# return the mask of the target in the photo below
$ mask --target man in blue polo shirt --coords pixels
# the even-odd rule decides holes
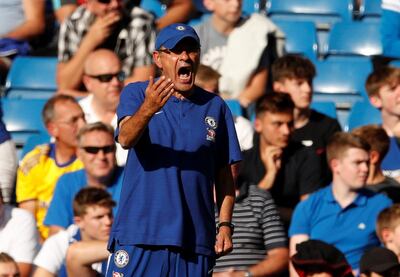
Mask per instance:
[[[116,149],[114,139],[114,129],[109,125],[99,122],[88,124],[81,128],[78,134],[78,148],[77,155],[84,165],[84,169],[62,175],[57,183],[54,194],[44,221],[44,224],[50,227],[50,235],[62,230],[73,224],[73,200],[78,191],[84,187],[93,187],[102,188],[108,191],[117,204],[119,201],[121,188],[122,184],[123,168],[116,166]],[[118,207],[114,207],[114,215]]]
[[[194,81],[200,58],[200,41],[195,31],[189,26],[182,24],[172,24],[161,30],[156,40],[156,50],[153,54],[154,62],[163,73],[159,79],[129,84],[123,91],[117,111],[118,123],[116,138],[123,147],[129,149],[118,212],[113,227],[109,243],[109,249],[112,254],[106,276],[205,276],[210,275],[217,255],[224,255],[232,249],[232,237],[233,228],[231,221],[234,202],[234,189],[230,165],[242,159],[232,117],[228,107],[220,97],[195,86]],[[214,182],[220,222],[216,232],[214,217],[213,190]]]
[[[383,195],[375,193],[364,188],[368,176],[369,150],[369,144],[353,134],[338,132],[332,136],[327,148],[327,160],[332,171],[333,179],[332,184],[312,194],[305,200],[299,203],[295,209],[289,231],[291,256],[295,253],[297,244],[310,239],[319,239],[335,246],[344,253],[354,272],[357,272],[361,255],[370,247],[380,245],[375,232],[375,224],[377,216],[381,210],[391,205],[391,200]]]

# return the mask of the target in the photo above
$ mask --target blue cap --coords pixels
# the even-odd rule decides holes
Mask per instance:
[[[157,51],[163,46],[168,49],[173,49],[182,39],[187,38],[191,38],[195,40],[200,47],[200,40],[195,30],[191,26],[179,23],[175,23],[168,26],[162,29],[159,33],[157,37],[155,47]]]

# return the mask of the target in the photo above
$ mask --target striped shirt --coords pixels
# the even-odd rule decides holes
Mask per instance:
[[[99,45],[99,48],[107,48],[113,50],[119,57],[122,62],[123,70],[127,77],[131,75],[133,68],[152,64],[152,54],[155,43],[155,31],[154,18],[151,14],[140,8],[134,7],[129,15],[126,15],[125,20],[121,20],[122,28],[120,28],[118,33],[113,33],[108,40],[103,45]],[[58,43],[58,60],[61,62],[68,62],[77,51],[83,38],[97,17],[83,6],[79,6],[73,13],[61,26]]]
[[[213,272],[227,271],[228,269],[241,270],[245,270],[249,267],[258,263],[263,260],[269,251],[275,248],[287,247],[287,236],[275,204],[269,192],[262,190],[253,185],[249,187],[248,192],[244,195],[237,197],[234,208],[232,222],[235,226],[234,234],[232,238],[233,242],[233,251],[228,255],[218,258]]]

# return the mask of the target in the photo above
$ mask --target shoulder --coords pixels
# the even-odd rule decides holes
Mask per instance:
[[[20,169],[24,175],[28,174],[32,169],[33,168],[38,165],[42,162],[42,157],[47,157],[49,154],[51,149],[51,145],[49,144],[45,144],[37,146],[32,150],[33,151],[28,152],[22,160],[20,165]]]
[[[130,11],[130,16],[131,20],[136,20],[138,19],[144,22],[152,22],[154,19],[154,15],[146,10],[136,6]]]
[[[392,200],[390,200],[390,198],[385,195],[381,193],[377,193],[367,188],[365,188],[361,190],[358,192],[368,199],[368,203],[369,203],[372,205],[377,205],[382,206],[384,207],[389,206],[392,204]]]
[[[25,223],[24,226],[31,224],[33,224],[34,227],[35,225],[35,220],[32,214],[26,210],[24,209],[19,208],[10,206],[9,205],[5,205],[6,209],[8,209],[10,212],[11,216],[10,221],[22,223]]]
[[[86,182],[86,176],[84,168],[79,170],[70,172],[61,175],[57,183],[57,187],[73,187],[87,183]]]
[[[335,125],[340,126],[338,120],[328,116],[324,114],[312,109],[311,112],[310,121],[313,123],[321,125],[321,127],[325,127],[327,128],[330,126]]]

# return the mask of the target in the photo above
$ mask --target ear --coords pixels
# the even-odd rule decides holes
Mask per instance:
[[[57,125],[52,122],[50,122],[46,124],[46,128],[49,134],[53,137],[57,137],[58,135],[58,129]]]
[[[90,91],[88,92],[92,91],[92,79],[89,77],[85,75],[83,75],[82,81],[87,91]]]
[[[81,217],[79,216],[74,216],[74,223],[80,228],[84,227],[83,226],[83,222]]]
[[[258,117],[256,117],[254,121],[254,128],[257,133],[261,133],[262,129],[262,123],[260,118]]]
[[[334,173],[337,168],[339,164],[339,160],[335,158],[333,159],[329,162],[329,165],[331,169],[332,173]]]
[[[153,59],[158,68],[162,69],[161,57],[160,52],[156,51],[154,51],[153,54]]]
[[[374,96],[369,97],[370,102],[375,108],[380,109],[382,108],[382,102],[379,96],[376,95]]]
[[[211,12],[214,11],[215,6],[214,4],[214,0],[203,0],[203,4],[205,8]]]
[[[370,153],[370,163],[373,164],[379,163],[378,162],[380,158],[380,154],[375,150],[371,150]]]
[[[383,228],[381,232],[381,236],[383,241],[381,242],[385,245],[390,242],[392,242],[393,238],[393,232],[388,228]]]

